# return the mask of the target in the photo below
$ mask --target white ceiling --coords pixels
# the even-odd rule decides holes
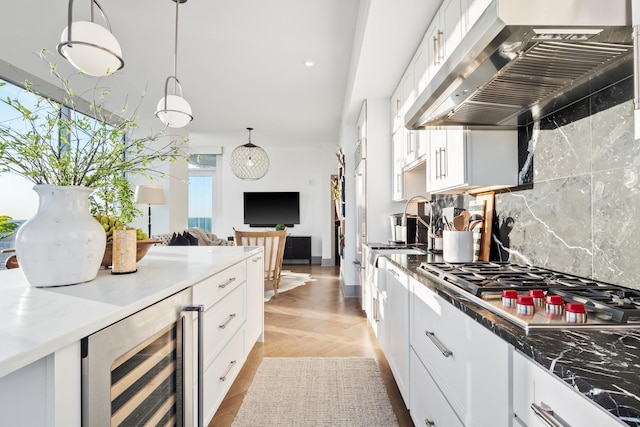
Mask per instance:
[[[194,119],[187,128],[190,133],[233,132],[253,126],[255,140],[260,137],[283,144],[338,144],[342,119],[352,123],[363,98],[389,97],[422,36],[423,31],[442,0],[190,0],[179,6],[178,77],[193,111]],[[163,96],[164,81],[173,71],[175,24],[175,3],[170,0],[99,0],[111,23],[112,31],[122,46],[125,67],[114,75],[102,79],[101,84],[111,90],[109,102],[119,106],[126,99],[133,105],[144,95],[139,111],[142,117],[152,117],[158,100]],[[48,59],[58,64],[62,73],[72,73],[74,69],[55,52],[57,42],[67,21],[68,0],[19,0],[4,6],[5,15],[0,30],[1,40],[0,59],[47,80],[47,66],[39,62],[35,53],[42,49],[52,51]],[[89,0],[75,0],[73,20],[88,19]],[[311,58],[317,64],[309,69],[303,64]]]

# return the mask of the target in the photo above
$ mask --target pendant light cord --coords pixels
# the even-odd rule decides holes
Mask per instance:
[[[174,94],[178,93],[177,92],[177,67],[178,45],[178,22],[179,4],[182,0],[174,0],[176,4],[175,38],[174,41]]]

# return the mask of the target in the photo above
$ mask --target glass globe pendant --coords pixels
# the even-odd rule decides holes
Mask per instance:
[[[251,141],[251,132],[254,128],[246,128],[249,132],[249,143],[236,147],[231,154],[230,166],[233,173],[239,178],[245,180],[257,180],[265,176],[269,168],[269,159],[265,150],[255,145]]]
[[[123,68],[124,64],[121,47],[111,31],[109,22],[101,7],[96,0],[91,0],[91,21],[82,21],[72,22],[73,0],[69,0],[68,13],[68,25],[63,31],[57,48],[58,52],[78,70],[88,75],[95,76],[105,76]],[[107,25],[108,29],[93,22],[94,4],[98,9]]]

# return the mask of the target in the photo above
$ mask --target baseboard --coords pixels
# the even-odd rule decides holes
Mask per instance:
[[[361,295],[361,286],[359,285],[354,286],[352,285],[345,285],[344,280],[341,280],[341,285],[343,296],[346,298],[359,298]]]
[[[298,264],[305,265],[309,265],[309,260],[307,259],[283,259],[283,265],[294,265]],[[323,261],[321,256],[312,256],[311,260],[311,264],[314,265],[325,265]],[[332,264],[326,264],[329,265],[334,265]]]

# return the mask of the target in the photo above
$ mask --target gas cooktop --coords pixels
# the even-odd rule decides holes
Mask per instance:
[[[533,266],[479,262],[454,264],[453,263],[422,263],[417,271],[430,279],[436,280],[461,295],[525,329],[574,328],[640,328],[640,291],[590,279]]]

